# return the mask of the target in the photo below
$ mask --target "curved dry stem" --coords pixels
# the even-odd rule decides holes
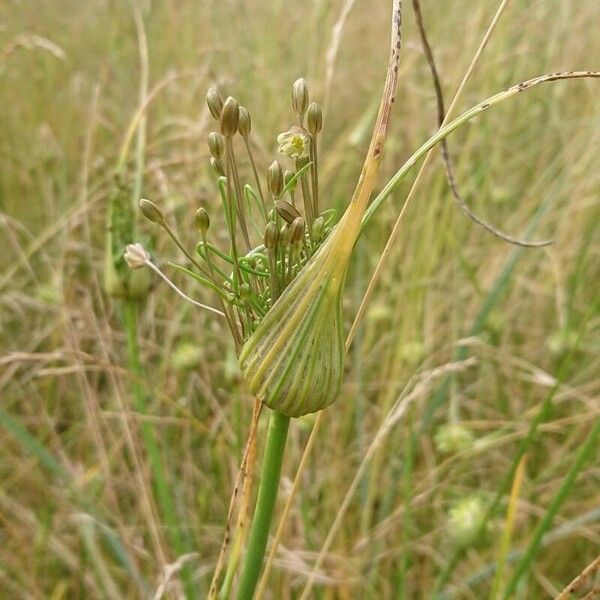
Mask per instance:
[[[467,217],[493,235],[511,244],[524,247],[542,247],[552,244],[554,240],[529,241],[517,238],[501,231],[474,213],[468,206],[459,191],[449,151],[447,139],[443,139],[440,144],[440,150],[445,169],[447,181],[456,204]],[[438,127],[442,127],[446,118],[445,103],[439,75],[433,52],[428,39],[419,0],[413,0],[413,7],[423,50],[432,77],[436,98],[438,122]]]
[[[419,184],[433,153],[429,152],[413,184],[404,204],[401,209],[377,266],[370,280],[354,320],[347,338],[347,345],[350,345],[354,337],[358,324],[363,316],[377,281],[381,267],[390,251],[393,242],[399,231],[400,224]],[[508,0],[501,0],[497,10],[484,35],[459,85],[444,119],[444,123],[449,119],[460,99],[464,90],[474,71],[496,27],[508,4]]]
[[[462,125],[496,105],[516,95],[533,88],[541,84],[555,81],[571,79],[600,78],[600,71],[568,71],[542,75],[519,83],[484,100],[462,114],[440,129],[417,150],[412,155],[396,173],[373,201],[367,210],[362,220],[361,233],[364,231],[384,202],[393,192],[411,169],[422,158],[434,147]]]
[[[262,403],[255,399],[252,418],[250,429],[240,465],[236,478],[233,491],[230,499],[224,534],[218,558],[209,589],[208,600],[216,600],[218,592],[218,585],[224,564],[225,554],[231,538],[231,528],[237,497],[248,476],[247,467],[248,463],[248,459],[253,452],[253,448],[256,443],[256,436],[257,428],[262,408]],[[240,511],[245,510],[245,506],[241,506]]]

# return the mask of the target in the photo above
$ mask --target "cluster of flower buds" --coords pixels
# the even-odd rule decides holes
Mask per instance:
[[[188,259],[189,265],[176,267],[207,287],[216,294],[220,310],[225,317],[241,356],[260,361],[259,373],[264,367],[264,356],[252,351],[260,325],[324,243],[332,229],[335,213],[331,210],[321,211],[319,207],[318,170],[318,136],[322,128],[322,113],[317,103],[310,101],[308,88],[304,79],[299,79],[292,85],[292,105],[297,121],[276,138],[286,169],[277,159],[268,166],[262,179],[255,159],[250,111],[230,96],[224,99],[214,87],[208,91],[206,101],[210,113],[219,125],[208,136],[209,159],[222,205],[229,241],[228,248],[219,248],[209,239],[211,218],[204,207],[195,212],[194,222],[200,238],[194,253],[186,249],[157,205],[146,199],[140,200],[140,210],[147,219],[163,228]],[[266,403],[291,415],[304,414],[323,407],[332,401],[339,386],[342,349],[337,335],[322,335],[329,350],[321,352],[327,366],[334,357],[336,365],[326,370],[331,374],[325,387],[320,376],[307,379],[323,389],[320,393],[307,384],[303,392],[295,393],[294,384],[286,386],[296,397],[280,402],[276,394],[250,386]],[[149,263],[148,256],[140,263],[141,247],[128,246],[127,260],[132,269]],[[333,319],[334,328],[342,328],[339,319]],[[319,335],[330,328],[319,326]]]

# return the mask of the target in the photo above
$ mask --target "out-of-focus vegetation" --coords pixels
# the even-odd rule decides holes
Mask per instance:
[[[546,249],[514,248],[478,228],[455,208],[437,156],[403,219],[402,230],[348,358],[345,386],[327,413],[285,528],[268,585],[270,598],[298,596],[370,444],[381,436],[317,577],[314,598],[431,598],[437,585],[450,598],[486,598],[490,595],[516,467],[526,442],[526,461],[498,598],[520,564],[527,568],[514,596],[521,599],[552,598],[599,554],[600,530],[598,451],[592,446],[569,489],[560,488],[600,419],[600,109],[598,81],[552,83],[497,107],[449,138],[460,186],[472,209],[511,234],[556,240]],[[0,598],[150,598],[161,585],[176,598],[178,574],[167,567],[180,557],[158,508],[139,425],[149,423],[158,437],[188,564],[203,598],[220,548],[229,500],[250,423],[253,402],[242,384],[233,347],[221,322],[183,302],[157,280],[141,312],[139,337],[145,375],[140,382],[126,367],[126,342],[114,304],[102,291],[106,213],[120,146],[138,106],[140,59],[132,5],[112,0],[3,0],[0,13]],[[214,178],[208,167],[207,133],[214,127],[203,98],[215,83],[252,110],[258,162],[265,168],[276,155],[276,135],[291,126],[290,82],[304,75],[325,113],[320,146],[322,205],[343,209],[357,181],[385,73],[389,21],[387,1],[356,0],[341,28],[335,28],[348,1],[161,1],[142,3],[149,56],[150,91],[159,86],[148,107],[143,194],[159,202],[190,247],[197,241],[192,214],[200,206],[219,212]],[[600,68],[600,6],[595,0],[510,2],[460,102],[463,109],[515,82],[546,72]],[[381,185],[436,128],[435,96],[407,1],[400,83]],[[422,6],[448,100],[452,97],[494,13],[498,2],[424,0]],[[412,181],[406,181],[358,245],[346,294],[346,316],[352,317]],[[292,422],[280,502],[284,501],[308,435],[313,418]],[[178,255],[176,250],[144,223],[142,240],[161,261]],[[130,396],[131,383],[141,383],[150,398],[149,414],[139,415]],[[497,509],[480,537],[474,525],[497,495]],[[210,303],[213,299],[173,274],[189,295]],[[385,425],[401,402],[393,427]],[[526,552],[541,534],[535,553]],[[556,502],[556,515],[543,521]]]

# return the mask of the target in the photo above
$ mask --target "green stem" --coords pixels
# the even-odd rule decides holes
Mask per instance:
[[[161,512],[165,520],[175,552],[179,557],[187,552],[187,545],[184,541],[172,496],[154,429],[149,422],[143,420],[141,426],[141,434],[150,465],[154,485]],[[148,415],[147,396],[140,382],[144,380],[144,373],[140,358],[137,329],[137,302],[130,300],[125,300],[122,305],[123,309],[123,322],[127,340],[128,357],[129,367],[133,375],[132,389],[135,403],[135,410],[141,415]],[[182,577],[187,592],[193,592],[190,569],[185,567],[182,570]]]
[[[238,600],[252,600],[259,577],[262,570],[263,562],[278,489],[282,463],[290,418],[274,410],[270,417],[269,425],[256,506],[249,538],[247,550],[237,596]]]

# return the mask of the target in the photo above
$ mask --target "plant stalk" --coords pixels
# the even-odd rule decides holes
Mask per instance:
[[[290,418],[277,411],[272,411],[270,418],[256,506],[251,529],[237,596],[237,600],[252,600],[262,568],[271,523],[278,490],[280,475]]]
[[[178,557],[189,551],[181,529],[169,483],[167,479],[165,466],[163,462],[160,449],[153,426],[148,421],[142,421],[141,426],[142,438],[149,462],[154,486],[161,512],[168,529],[170,540]],[[140,382],[144,376],[139,349],[137,327],[137,302],[127,299],[122,302],[122,312],[123,324],[127,340],[127,344],[129,367],[133,375],[132,388],[135,404],[135,410],[141,415],[148,414],[146,394]],[[193,590],[190,567],[184,567],[181,572],[186,592],[190,594]]]

